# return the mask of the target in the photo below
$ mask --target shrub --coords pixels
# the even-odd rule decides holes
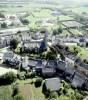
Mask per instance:
[[[37,78],[35,82],[35,87],[40,87],[42,83],[42,78]]]
[[[12,95],[13,97],[19,93],[19,89],[17,85],[14,85],[13,87],[13,91]]]
[[[19,94],[16,95],[16,97],[15,95],[13,100],[24,100],[23,96]]]
[[[35,76],[35,72],[29,72],[31,73],[27,73],[25,74],[25,78],[34,78]]]
[[[13,73],[13,72],[9,72],[5,74],[0,77],[0,85],[4,85],[13,83],[16,79],[17,78],[16,74]]]
[[[12,49],[16,49],[18,44],[18,40],[14,39],[13,38],[10,42],[10,48]]]
[[[57,99],[58,97],[58,96],[57,92],[50,92],[49,100],[50,98],[50,100],[53,99]]]
[[[23,80],[25,79],[25,73],[23,72],[17,74],[18,79]]]

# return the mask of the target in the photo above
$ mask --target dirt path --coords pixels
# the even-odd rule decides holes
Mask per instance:
[[[24,100],[34,100],[33,96],[34,98],[33,93],[33,92],[30,84],[24,84],[26,85],[21,85],[20,88],[20,90],[24,98]]]

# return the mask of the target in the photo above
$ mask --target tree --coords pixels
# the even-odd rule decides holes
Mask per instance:
[[[56,54],[51,51],[48,51],[45,58],[51,60],[57,59],[56,58]]]
[[[12,95],[13,97],[17,95],[19,93],[19,89],[17,84],[14,84],[13,87]]]
[[[21,21],[24,25],[28,25],[29,23],[30,22],[26,19],[21,19]]]
[[[1,28],[7,28],[7,25],[4,21],[1,25]]]
[[[35,86],[38,87],[40,87],[42,83],[42,78],[37,78],[35,82]]]
[[[62,33],[63,31],[62,27],[60,26],[58,29],[58,33]]]
[[[58,96],[57,92],[53,92],[55,91],[51,92],[50,91],[49,100],[53,99],[54,100],[55,100],[59,97]]]
[[[86,44],[86,47],[88,47],[88,41]]]
[[[0,85],[4,85],[13,83],[16,79],[17,78],[16,74],[13,73],[13,72],[9,72],[5,74],[0,77]]]
[[[18,44],[18,41],[16,39],[12,39],[10,42],[10,48],[12,49],[16,49]]]
[[[58,33],[58,32],[55,28],[53,31],[53,35],[57,35]]]

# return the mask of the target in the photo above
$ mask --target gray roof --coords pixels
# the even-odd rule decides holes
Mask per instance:
[[[73,75],[75,71],[73,68],[71,68],[67,67],[65,71],[66,74]]]
[[[58,61],[58,64],[57,69],[60,70],[65,71],[66,67],[66,62],[62,61]]]
[[[56,72],[57,71],[53,68],[42,68],[42,72],[43,76],[53,76]]]
[[[46,79],[45,82],[45,83],[47,90],[56,91],[58,91],[60,88],[61,84],[60,83],[60,79],[58,78],[48,78],[50,79]]]
[[[33,60],[29,60],[29,66],[31,66],[35,67],[38,62],[39,61]]]
[[[14,54],[12,51],[9,51],[5,53],[4,54],[3,58],[5,59],[9,59],[13,58]]]
[[[63,22],[61,23],[67,27],[82,27],[84,25],[80,23],[75,21],[65,21],[67,22]]]
[[[54,67],[54,69],[57,65],[57,61],[55,60],[48,60],[46,66],[49,67]]]
[[[76,72],[72,81],[72,85],[77,88],[78,87],[80,87],[81,88],[85,81],[85,76],[78,72]]]

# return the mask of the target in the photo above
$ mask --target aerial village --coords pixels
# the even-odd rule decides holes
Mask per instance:
[[[84,12],[80,14],[74,12],[70,10],[58,8],[54,8],[54,6],[52,9],[48,7],[47,8],[41,7],[42,10],[50,10],[52,11],[51,15],[56,17],[56,19],[43,18],[36,21],[34,27],[30,26],[33,24],[28,18],[32,20],[30,16],[33,16],[33,14],[26,11],[25,12],[9,13],[11,12],[5,13],[4,11],[0,12],[0,86],[10,84],[14,85],[15,83],[15,89],[13,89],[13,98],[16,98],[14,99],[0,99],[1,100],[88,100],[88,12]],[[39,97],[40,92],[35,97],[31,97],[30,88],[25,86],[29,84],[35,84],[36,89],[36,93],[39,91],[38,88],[42,88],[41,92],[43,93],[44,97],[42,96]],[[24,85],[28,90],[21,90],[23,87],[20,86],[20,91],[24,94],[22,99],[21,96],[16,97],[16,96],[18,92],[18,88],[16,87],[20,84],[24,84]],[[70,95],[71,96],[72,97],[68,98],[67,91],[68,91],[72,90],[70,88],[75,91],[81,91],[79,94],[78,98],[71,95],[75,93],[76,92],[71,91]],[[9,79],[9,77],[13,78],[14,76],[15,75],[9,76],[9,74],[14,74],[12,73],[16,74],[16,79],[14,83],[13,79]],[[28,98],[28,93],[23,93],[23,91],[25,91],[29,92],[29,96]],[[35,12],[40,12],[39,9],[35,9]],[[35,25],[39,26],[37,27],[39,28],[34,28]],[[7,79],[5,79],[5,75],[7,75]],[[67,97],[63,98],[66,94],[67,96]],[[15,99],[19,97],[20,99]],[[62,17],[65,16],[66,18]],[[63,84],[63,89],[62,87]]]

